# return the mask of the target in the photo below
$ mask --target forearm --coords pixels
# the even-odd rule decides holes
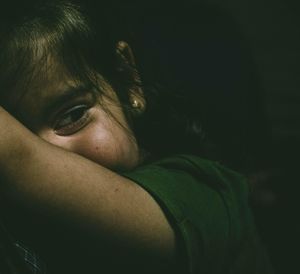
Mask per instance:
[[[12,195],[16,194],[23,203],[29,203],[45,212],[49,212],[70,218],[74,221],[96,230],[107,239],[111,238],[130,245],[138,249],[147,249],[160,257],[173,257],[175,248],[175,240],[173,231],[160,208],[150,195],[132,182],[105,168],[87,159],[49,144],[33,134],[7,113],[0,109],[0,127],[6,130],[0,134],[0,174],[5,176],[7,182],[6,187]]]
[[[86,221],[90,219],[94,223],[98,216],[108,215],[107,217],[103,217],[102,220],[106,220],[110,215],[107,209],[113,207],[113,201],[116,200],[116,195],[120,195],[116,190],[121,183],[123,190],[127,182],[127,187],[135,188],[125,179],[105,168],[85,158],[52,145],[44,141],[40,138],[36,136],[7,113],[1,109],[0,118],[0,127],[5,128],[5,132],[0,135],[0,171],[7,181],[7,187],[12,195],[16,193],[18,197],[24,198],[26,202],[30,202],[49,210],[63,211],[69,215],[77,215],[77,217],[83,217]]]
[[[0,135],[0,171],[2,176],[4,176],[9,183],[8,187],[24,195],[32,196],[31,199],[45,203],[49,203],[52,207],[54,203],[51,199],[53,198],[58,204],[62,202],[57,196],[64,195],[64,200],[71,204],[73,200],[78,202],[78,192],[82,194],[88,190],[91,185],[93,180],[89,180],[89,174],[98,175],[100,180],[104,180],[108,172],[112,177],[112,173],[86,159],[69,152],[63,150],[47,143],[33,134],[7,113],[1,109],[0,118],[0,127],[5,130]],[[81,181],[87,184],[76,184]],[[100,188],[98,183],[97,188]],[[70,192],[74,193],[67,195]]]

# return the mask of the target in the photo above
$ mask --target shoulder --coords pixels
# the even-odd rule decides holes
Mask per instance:
[[[177,155],[141,167],[124,175],[141,186],[151,194],[164,211],[178,235],[185,254],[188,258],[188,262],[191,273],[200,273],[207,271],[211,273],[217,273],[231,261],[236,251],[241,245],[245,238],[255,241],[257,237],[250,209],[248,205],[248,183],[244,176],[223,166],[216,162],[189,155]],[[245,262],[252,264],[252,258]]]
[[[130,172],[123,173],[123,176],[127,177],[150,191],[155,191],[157,195],[182,195],[187,194],[204,198],[209,193],[213,193],[218,196],[224,196],[223,199],[229,199],[235,197],[241,196],[240,200],[247,199],[248,191],[248,184],[247,180],[243,175],[231,170],[216,162],[204,159],[196,156],[188,155],[176,155],[140,167]]]

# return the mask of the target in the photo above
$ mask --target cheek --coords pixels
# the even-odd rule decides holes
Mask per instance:
[[[136,166],[139,160],[138,149],[135,140],[128,136],[127,132],[118,125],[110,125],[97,120],[96,120],[79,132],[70,136],[58,136],[52,130],[39,135],[47,141],[55,145],[83,156],[106,167],[113,169],[130,169]]]
[[[117,165],[118,154],[118,145],[115,141],[114,137],[111,132],[107,130],[103,130],[103,128],[95,125],[88,128],[84,130],[75,136],[71,137],[71,140],[68,141],[69,150],[81,155],[91,160],[107,167],[112,167]]]
[[[106,167],[113,169],[117,169],[127,170],[137,166],[139,159],[139,153],[138,148],[136,142],[134,138],[130,138],[127,132],[119,126],[115,125],[114,127],[104,128],[98,125],[89,128],[83,133],[75,138],[74,137],[72,151],[81,155],[89,159]]]

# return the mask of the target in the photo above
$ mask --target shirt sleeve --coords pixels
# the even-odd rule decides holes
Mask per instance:
[[[243,269],[246,263],[250,265],[256,262],[257,247],[256,242],[257,237],[250,210],[247,203],[248,197],[248,186],[244,177],[237,173],[221,166],[217,163],[206,160],[194,156],[180,155],[171,158],[162,160],[123,174],[126,177],[134,181],[150,193],[162,208],[174,229],[178,234],[178,238],[185,260],[187,273],[225,273],[235,267],[237,272],[240,264]],[[244,252],[247,248],[245,242],[254,243],[250,251]],[[240,261],[239,257],[245,260],[241,264]],[[240,253],[246,254],[246,260]]]

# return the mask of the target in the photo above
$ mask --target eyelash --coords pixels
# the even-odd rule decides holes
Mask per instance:
[[[68,136],[66,135],[71,135],[75,133],[87,125],[88,122],[90,117],[89,110],[88,112],[89,108],[87,105],[77,105],[69,109],[60,115],[59,116],[56,120],[53,127],[54,131],[57,135]]]

